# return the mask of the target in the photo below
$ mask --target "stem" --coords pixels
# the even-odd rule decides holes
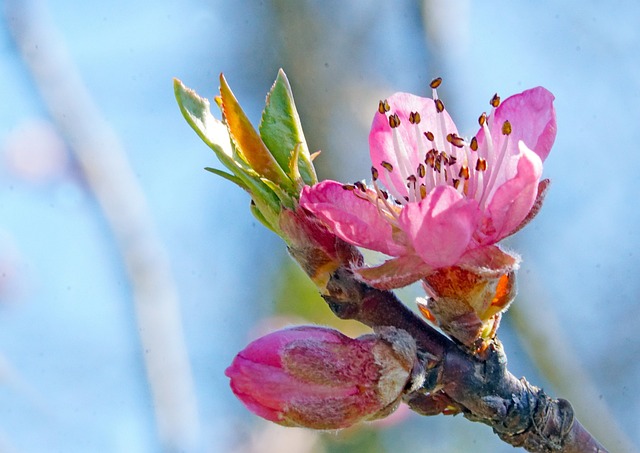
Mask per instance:
[[[475,356],[458,347],[452,340],[437,331],[402,304],[392,292],[375,289],[355,279],[353,272],[342,266],[331,277],[324,298],[333,312],[340,318],[356,320],[371,327],[392,326],[406,330],[413,336],[425,358],[425,368],[438,376],[434,386],[442,390],[432,394],[427,389],[407,395],[405,399],[411,408],[424,415],[433,415],[442,412],[442,407],[449,407],[462,414],[469,420],[486,424],[505,442],[515,447],[522,447],[531,452],[602,453],[608,452],[576,419],[571,405],[567,400],[550,398],[543,390],[513,376],[506,368],[506,356],[499,341],[492,343],[482,357]]]

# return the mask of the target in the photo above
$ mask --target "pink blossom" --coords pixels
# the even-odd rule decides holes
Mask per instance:
[[[317,429],[335,429],[344,428],[362,420],[372,419],[387,415],[395,409],[409,377],[415,359],[416,349],[415,342],[406,332],[391,328],[382,335],[366,335],[357,339],[352,339],[335,330],[319,327],[304,326],[277,331],[256,340],[239,353],[225,373],[230,378],[232,391],[252,412],[268,420],[287,426],[300,426]]]
[[[334,181],[326,181],[303,189],[299,204],[323,221],[338,236],[349,243],[397,257],[394,269],[404,269],[406,281],[416,280],[431,270],[455,265],[464,266],[466,261],[475,261],[480,255],[473,250],[482,249],[500,251],[493,245],[516,231],[537,212],[546,183],[541,185],[542,163],[549,153],[557,132],[552,94],[540,86],[510,97],[501,103],[497,95],[491,100],[492,112],[479,118],[480,127],[476,135],[469,140],[460,137],[455,125],[437,95],[436,88],[440,82],[437,78],[433,83],[433,99],[398,92],[380,103],[372,124],[369,140],[373,183],[370,188],[361,183],[347,186]],[[415,267],[415,256],[421,261],[421,266]]]

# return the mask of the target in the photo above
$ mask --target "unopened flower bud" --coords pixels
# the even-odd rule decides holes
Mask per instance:
[[[395,410],[410,377],[416,358],[416,343],[406,332],[392,328],[386,328],[378,334],[372,334],[352,339],[335,330],[321,327],[303,326],[278,331],[257,339],[240,352],[225,373],[229,377],[232,390],[248,409],[266,419],[285,426],[299,426],[317,429],[336,429],[345,428],[361,421],[384,417]]]

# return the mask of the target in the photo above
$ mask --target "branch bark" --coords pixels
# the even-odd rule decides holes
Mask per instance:
[[[563,399],[552,399],[541,389],[528,383],[525,379],[518,379],[507,370],[507,359],[500,342],[496,340],[480,357],[468,353],[447,337],[437,331],[411,311],[391,292],[375,289],[357,280],[350,270],[343,266],[333,273],[327,287],[327,293],[323,296],[333,313],[340,318],[356,320],[373,328],[380,326],[392,326],[406,330],[413,336],[424,359],[424,366],[427,371],[425,385],[417,392],[406,394],[405,401],[414,411],[423,415],[434,415],[440,413],[462,413],[465,418],[488,425],[505,442],[515,447],[522,447],[531,452],[604,453],[608,451],[578,422],[570,403]]]

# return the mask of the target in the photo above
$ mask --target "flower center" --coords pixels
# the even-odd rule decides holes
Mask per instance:
[[[374,188],[379,197],[384,197],[385,205],[389,205],[387,193],[378,188],[377,181],[380,178],[398,206],[422,200],[431,190],[440,185],[449,185],[467,197],[476,199],[482,208],[485,207],[507,153],[511,125],[508,120],[503,123],[501,132],[505,137],[498,150],[490,133],[490,123],[494,115],[487,116],[484,112],[478,120],[484,134],[484,145],[479,149],[477,137],[473,137],[470,142],[447,129],[444,112],[446,108],[436,92],[442,80],[438,78],[431,82],[436,117],[432,124],[436,130],[424,130],[420,112],[410,112],[408,118],[409,125],[404,124],[397,113],[393,113],[387,100],[379,102],[378,113],[386,115],[392,132],[394,151],[398,168],[394,168],[392,164],[385,161],[378,163],[386,174],[380,175],[376,168],[372,166],[372,176]],[[406,185],[406,190],[402,190],[391,182],[390,173],[398,172]],[[416,145],[405,143],[400,127],[414,135]],[[491,100],[492,112],[500,105],[500,99],[496,93]],[[415,160],[416,154],[421,157],[417,167],[413,168]]]

